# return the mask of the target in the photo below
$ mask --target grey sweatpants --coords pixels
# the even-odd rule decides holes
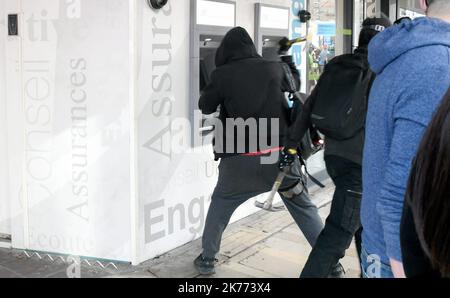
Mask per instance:
[[[221,242],[223,233],[229,222],[231,217],[236,209],[242,204],[248,200],[259,195],[270,191],[279,173],[279,170],[276,164],[268,165],[261,164],[261,158],[256,156],[237,156],[221,160],[219,167],[219,177],[218,182],[212,197],[212,201],[208,213],[203,236],[203,256],[206,258],[215,258],[220,249]],[[306,189],[303,193],[291,199],[285,198],[281,195],[284,202],[288,210],[312,247],[314,246],[324,226],[323,222],[319,216],[318,209],[311,201]],[[296,185],[298,181],[292,179],[286,178],[281,189]]]

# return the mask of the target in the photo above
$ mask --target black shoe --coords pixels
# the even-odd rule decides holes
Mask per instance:
[[[195,259],[194,264],[194,265],[198,272],[202,275],[212,275],[216,273],[215,270],[215,264],[217,260],[215,259],[207,259],[202,256],[204,255],[201,255]]]
[[[339,262],[333,269],[333,270],[328,277],[329,278],[345,278],[345,274],[346,274],[345,270],[341,264]]]

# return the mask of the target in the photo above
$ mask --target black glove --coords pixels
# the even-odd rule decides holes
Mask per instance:
[[[278,53],[279,55],[283,56],[287,55],[288,52],[292,46],[289,39],[286,37],[284,37],[284,38],[280,40],[279,45],[280,47]]]
[[[291,167],[294,163],[297,157],[298,153],[299,152],[295,149],[291,149],[286,148],[281,151],[279,161],[279,168],[282,172],[283,171],[287,168]]]

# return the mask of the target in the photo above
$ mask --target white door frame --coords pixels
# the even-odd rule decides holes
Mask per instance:
[[[5,63],[6,101],[6,116],[7,162],[6,166],[7,184],[7,195],[9,207],[10,227],[10,233],[12,237],[12,245],[16,248],[24,249],[29,246],[28,231],[28,210],[26,194],[27,194],[25,177],[23,174],[25,166],[25,147],[24,114],[22,61],[22,37],[23,27],[25,23],[23,19],[22,0],[4,0],[5,15],[14,14],[18,14],[18,36],[8,36],[6,31],[4,36],[5,44],[5,55],[4,59]]]
[[[8,165],[7,133],[6,90],[6,72],[5,70],[7,61],[6,60],[6,43],[8,30],[7,29],[7,17],[6,2],[2,1],[0,4],[0,234],[5,235],[11,235],[11,209],[9,192]]]

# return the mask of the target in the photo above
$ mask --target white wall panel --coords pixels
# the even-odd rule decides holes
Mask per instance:
[[[10,89],[8,99],[12,114],[9,123],[12,127],[10,135],[22,136],[25,146],[18,141],[11,143],[12,150],[24,153],[21,160],[20,154],[10,162],[17,165],[23,162],[24,176],[17,172],[16,176],[23,177],[23,183],[13,182],[12,196],[21,199],[17,203],[13,237],[16,246],[34,250],[129,261],[131,257],[130,220],[130,149],[129,72],[129,21],[128,0],[22,0],[21,85],[18,92],[13,84]],[[8,51],[10,56],[9,65],[13,72],[14,57],[17,53],[17,45],[10,44]],[[17,106],[20,101],[24,109]],[[23,122],[16,127],[15,122]]]
[[[24,248],[26,239],[25,234],[25,226],[26,213],[25,202],[23,199],[23,184],[24,138],[24,121],[23,104],[21,94],[21,44],[20,31],[22,30],[19,3],[17,0],[5,0],[6,14],[19,14],[19,36],[11,37],[6,37],[6,65],[5,69],[6,75],[6,92],[7,146],[7,165],[8,185],[7,189],[9,202],[11,206],[11,234],[13,235],[12,244],[15,248]]]
[[[208,146],[203,148],[203,152],[193,152],[189,149],[176,152],[173,147],[181,139],[190,142],[190,130],[184,130],[175,123],[181,119],[189,120],[189,83],[190,79],[189,66],[189,21],[190,1],[172,1],[162,10],[157,12],[149,8],[144,1],[140,1],[137,9],[138,15],[137,19],[138,29],[137,39],[138,57],[138,152],[139,178],[139,241],[138,248],[141,261],[154,257],[202,236],[206,215],[210,202],[210,198],[217,181],[218,163],[213,160],[212,149]],[[246,28],[250,35],[254,36],[254,21],[255,3],[263,3],[291,7],[291,0],[264,1],[248,0],[238,0],[237,5],[237,25]],[[257,211],[254,207],[254,200],[251,200],[237,211],[232,221],[236,221]]]
[[[139,138],[138,142],[139,186],[139,197],[140,201],[139,212],[139,239],[140,261],[148,259],[181,245],[198,237],[202,231],[205,215],[216,177],[217,167],[211,155],[183,152],[176,154],[171,150],[173,137],[180,133],[170,126],[176,118],[187,118],[189,114],[188,84],[189,78],[189,1],[172,1],[162,10],[157,13],[149,8],[143,0],[138,7],[138,62],[139,68],[138,87],[138,124]],[[181,132],[182,136],[187,132]]]

